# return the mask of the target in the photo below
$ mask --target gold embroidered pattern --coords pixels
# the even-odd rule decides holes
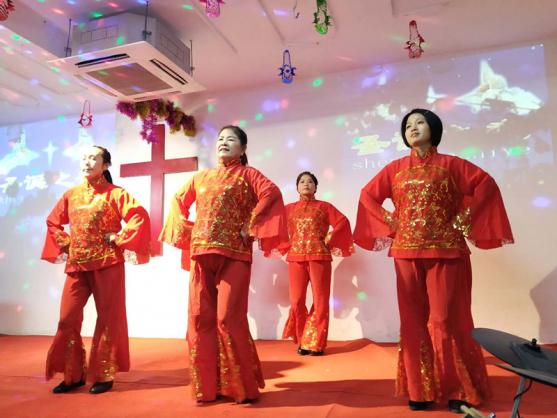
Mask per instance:
[[[289,252],[290,255],[330,255],[330,251],[325,243],[329,228],[329,222],[327,213],[318,206],[312,203],[312,201],[305,202],[300,201],[296,206],[288,218],[288,229],[291,245]]]
[[[397,233],[391,249],[418,250],[416,249],[457,249],[465,252],[467,248],[462,233],[453,227],[452,222],[456,215],[461,196],[447,168],[433,165],[423,164],[398,172],[395,176],[393,188],[393,201],[396,207]]]
[[[63,248],[69,246],[71,241],[70,236],[64,231],[62,231],[58,230],[60,231],[55,231],[54,235],[54,239],[57,245],[61,248]]]
[[[471,212],[469,207],[468,207],[456,215],[453,221],[453,227],[457,230],[461,232],[464,237],[468,237],[470,235],[471,227]]]
[[[102,382],[106,382],[114,380],[114,377],[117,371],[117,367],[112,346],[111,341],[108,335],[108,330],[106,327],[103,333],[100,338],[99,344],[98,355],[99,367],[98,372],[98,376],[96,376],[97,381]]]
[[[240,402],[246,398],[246,394],[241,375],[240,366],[236,359],[231,337],[218,331],[219,374],[219,381],[218,385],[219,391],[222,395],[231,397]]]
[[[408,396],[408,387],[407,378],[406,374],[402,348],[400,341],[398,345],[397,356],[397,375],[395,383],[395,396]]]
[[[432,351],[430,347],[426,342],[422,341],[420,345],[420,368],[421,386],[422,394],[421,392],[422,399],[419,401],[431,401],[435,399],[435,384],[433,360],[433,355]]]
[[[248,228],[257,199],[254,191],[240,173],[228,169],[224,167],[219,167],[207,171],[196,177],[196,211],[197,217],[191,233],[191,249],[192,255],[199,253],[208,248],[221,248],[229,251],[246,254],[251,254],[251,246],[246,246],[243,241],[240,232]]]
[[[316,323],[318,318],[314,310],[307,318],[300,346],[303,349],[313,351],[321,351],[325,348],[326,344],[326,338],[328,333],[328,329],[326,326],[320,333]],[[329,315],[327,311],[326,318],[327,325],[329,320]]]
[[[198,354],[197,349],[197,345],[192,345],[189,350],[190,354],[190,372],[192,379],[192,393],[195,399],[199,400],[203,398],[203,393],[201,389],[202,384],[198,366],[197,361]]]
[[[116,257],[117,247],[106,242],[104,238],[105,234],[118,232],[121,228],[120,218],[108,202],[106,193],[98,193],[91,184],[85,181],[82,185],[78,186],[76,192],[71,195],[69,202],[69,217],[72,221],[70,225],[71,233],[71,242],[69,252],[68,263],[74,264],[81,264],[104,259]]]
[[[77,347],[77,344],[75,339],[72,338],[67,341],[65,351],[64,382],[68,385],[75,382],[73,375],[74,369],[74,365],[76,356],[80,356],[82,360],[82,374],[81,378],[85,378],[87,368],[86,365],[86,358],[85,349],[82,343],[81,347]],[[51,374],[48,378],[52,377]],[[82,352],[78,352],[79,349]]]
[[[476,385],[472,380],[472,378],[466,365],[462,359],[459,348],[454,336],[451,338],[452,348],[455,366],[458,378],[461,386],[459,399],[465,400],[467,402],[477,405],[482,401],[481,392],[483,388],[484,396],[489,394],[487,379],[487,375],[484,373],[476,373],[474,377],[476,378]],[[483,362],[481,351],[477,348],[477,352],[471,351],[468,357],[470,362],[479,363],[481,365],[474,364],[475,367],[483,367],[482,360]]]

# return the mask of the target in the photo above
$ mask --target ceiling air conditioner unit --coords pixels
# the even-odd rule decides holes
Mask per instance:
[[[123,13],[74,26],[72,34],[72,51],[78,55],[50,61],[49,64],[56,66],[95,86],[105,93],[124,101],[142,101],[173,94],[182,94],[206,89],[194,80],[191,74],[190,51],[170,30],[154,18],[147,18],[147,31],[145,31],[145,16],[128,13]]]

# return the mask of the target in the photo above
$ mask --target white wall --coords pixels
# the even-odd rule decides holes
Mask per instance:
[[[291,85],[277,84],[215,95],[184,96],[182,107],[196,115],[200,133],[193,139],[167,134],[167,158],[198,155],[201,168],[215,165],[213,146],[218,128],[227,123],[241,123],[249,135],[248,154],[251,163],[279,185],[287,203],[297,199],[294,183],[297,173],[308,168],[319,177],[318,198],[331,201],[354,222],[359,190],[387,161],[407,155],[408,150],[399,148],[398,130],[401,118],[412,107],[433,107],[446,124],[440,151],[463,156],[490,172],[500,184],[517,244],[492,251],[471,250],[474,276],[473,311],[477,326],[493,327],[526,337],[537,337],[546,342],[557,342],[557,318],[554,301],[557,294],[556,223],[557,186],[554,118],[557,93],[557,40],[451,57],[428,58],[321,77],[320,81],[299,78]],[[0,264],[2,271],[0,286],[0,332],[14,334],[52,334],[55,330],[63,276],[61,267],[37,261],[42,243],[43,219],[65,187],[55,185],[1,202]],[[334,261],[330,339],[370,338],[377,341],[396,341],[398,330],[394,269],[385,252],[371,253],[359,249],[353,257]],[[187,304],[187,273],[179,269],[179,251],[165,246],[164,255],[145,266],[127,266],[127,295],[130,336],[179,337],[185,336]],[[254,337],[279,338],[286,318],[288,306],[286,263],[255,255],[250,300],[250,323]],[[117,164],[149,160],[149,146],[138,138],[138,125],[119,115],[106,115],[96,121],[103,129],[90,135],[113,150],[116,183],[125,187],[149,207],[149,178],[118,179]],[[51,121],[25,126],[28,145],[42,155],[31,163],[0,174],[0,183],[5,185],[7,176],[16,176],[21,183],[37,160],[45,172],[44,151],[49,138],[60,147],[75,140],[50,134],[54,132],[72,132],[74,122]],[[192,173],[186,173],[166,176],[166,201]],[[91,335],[95,316],[91,303],[87,310],[83,333]],[[52,158],[75,176],[78,170],[58,153]],[[12,139],[21,127],[0,127],[0,138]],[[10,161],[0,159],[0,169],[6,165]]]

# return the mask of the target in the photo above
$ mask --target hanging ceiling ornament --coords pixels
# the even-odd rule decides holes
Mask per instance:
[[[93,115],[92,117],[90,102],[89,100],[85,100],[80,118],[78,122],[83,128],[90,128],[92,125]]]
[[[290,54],[287,48],[283,53],[283,65],[279,68],[280,72],[279,75],[282,79],[282,83],[288,84],[292,83],[296,68],[292,66]]]
[[[7,20],[9,13],[15,10],[15,4],[13,0],[0,0],[0,21],[4,21]]]
[[[314,13],[314,18],[313,23],[316,31],[321,34],[327,34],[329,26],[332,26],[331,17],[328,13],[327,0],[316,0],[317,9]]]
[[[417,24],[415,20],[409,21],[409,39],[406,43],[405,49],[408,49],[408,55],[411,59],[420,57],[424,51],[420,44],[425,43],[425,39],[422,37],[418,31]]]
[[[206,8],[205,10],[207,16],[212,18],[216,18],[220,16],[220,4],[224,4],[224,0],[200,0],[201,3],[205,4]]]
[[[295,0],[294,5],[292,9],[293,18],[298,19],[300,15],[300,13],[297,9],[298,5],[298,1],[296,0]]]

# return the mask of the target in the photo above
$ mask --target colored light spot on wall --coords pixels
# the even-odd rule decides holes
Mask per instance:
[[[14,34],[11,35],[11,39],[15,41],[19,41],[23,39],[21,36],[14,33]]]
[[[182,7],[183,8],[187,10],[193,10],[193,5],[191,4],[186,4],[182,5]]]
[[[207,106],[207,109],[209,113],[212,113],[215,109],[215,105],[213,103],[209,103]]]
[[[352,143],[355,145],[357,145],[361,143],[362,141],[361,137],[355,137],[352,139]]]
[[[123,45],[125,41],[125,37],[123,36],[119,36],[116,41],[116,44],[119,45]]]
[[[346,121],[346,119],[343,115],[336,117],[335,121],[335,125],[340,126],[344,125]]]
[[[97,18],[99,18],[103,16],[103,13],[102,13],[98,11],[94,11],[90,13],[90,17],[94,19]]]
[[[333,170],[330,168],[326,168],[323,173],[323,175],[325,178],[330,180],[335,178],[335,174]]]
[[[538,196],[533,199],[532,199],[531,203],[534,207],[541,208],[546,208],[551,206],[552,202],[550,198],[543,196]]]
[[[267,157],[272,157],[273,153],[272,149],[266,149],[264,152],[264,156]]]
[[[332,297],[331,297],[329,301],[329,304],[330,308],[335,309],[339,307],[340,307],[341,304],[340,303],[336,298]]]
[[[247,125],[247,121],[243,119],[239,121],[237,125],[241,128],[245,128]]]
[[[257,113],[255,116],[255,120],[258,121],[264,120],[263,119],[264,117],[262,113]]]
[[[70,84],[68,80],[61,78],[58,81],[60,82],[58,83],[64,86],[68,86]]]
[[[293,139],[291,138],[287,140],[286,145],[287,148],[294,148],[296,144],[296,141]]]
[[[22,290],[26,291],[27,290],[30,288],[30,284],[28,282],[24,282],[26,283],[23,283],[22,288]]]
[[[299,157],[297,161],[298,166],[303,169],[308,169],[311,167],[311,163],[307,158],[303,157]]]
[[[317,133],[317,129],[313,128],[312,128],[308,130],[307,135],[310,137],[315,137]]]
[[[526,147],[522,146],[517,146],[513,147],[506,149],[507,155],[510,156],[515,157],[523,155],[526,153]]]
[[[59,115],[58,117],[57,115],[57,120],[60,122],[64,122],[66,121],[66,117],[63,115]]]
[[[279,101],[273,100],[264,100],[262,104],[262,108],[264,112],[271,112],[280,109],[281,105]]]
[[[280,103],[282,109],[284,109],[288,107],[289,105],[289,101],[286,99],[282,99]]]
[[[50,67],[50,68],[53,72],[60,73],[61,71],[61,69],[57,67]]]
[[[321,78],[318,78],[314,79],[312,83],[313,87],[320,87],[323,83],[323,79]]]
[[[367,295],[366,292],[363,291],[359,291],[357,294],[357,299],[361,301],[365,301],[367,299]]]
[[[460,152],[461,157],[466,159],[473,158],[477,156],[481,153],[480,149],[476,147],[465,147],[467,148],[463,148]]]
[[[326,191],[328,192],[323,193],[323,199],[327,200],[331,200],[334,196],[334,193],[330,191]]]

